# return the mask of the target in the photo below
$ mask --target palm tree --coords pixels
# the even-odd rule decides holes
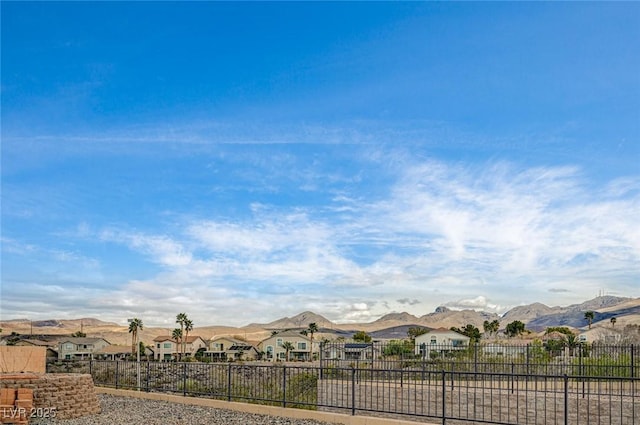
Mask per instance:
[[[612,317],[611,316],[610,321],[612,325],[612,327],[614,327],[617,320],[616,317]]]
[[[138,337],[138,331],[143,329],[143,324],[142,320],[138,318],[133,318],[129,324],[129,331],[132,335],[132,356],[136,354],[136,348]]]
[[[182,336],[182,330],[177,328],[173,330],[172,335],[172,339],[175,340],[177,345],[179,346],[180,342],[181,344]]]
[[[186,313],[179,313],[176,317],[176,323],[179,323],[180,325],[181,334],[180,338],[182,339],[182,335],[184,335],[184,325],[186,320],[188,320]],[[182,353],[179,349],[180,358],[182,358]]]
[[[186,350],[186,344],[189,334],[189,332],[193,330],[193,321],[189,319],[186,319],[184,323],[185,337],[182,343],[183,345],[182,349],[183,353],[184,354]]]
[[[313,342],[314,334],[319,330],[318,326],[315,322],[308,324],[308,328],[307,331],[310,336],[310,350],[311,356],[310,360],[313,360],[313,352],[314,354],[313,346]]]
[[[592,311],[587,311],[586,313],[585,311],[584,317],[588,322],[588,328],[591,329],[591,326],[594,319],[594,312]]]
[[[565,343],[567,347],[570,351],[570,355],[573,356],[575,348],[579,345],[579,341],[575,334],[567,334],[564,339],[565,339]]]
[[[282,345],[282,348],[284,348],[286,352],[286,361],[289,361],[289,353],[294,349],[294,345],[289,341],[285,341]]]

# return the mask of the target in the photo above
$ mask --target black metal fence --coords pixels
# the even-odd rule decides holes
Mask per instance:
[[[536,342],[526,345],[515,345],[495,343],[489,343],[466,345],[437,345],[415,344],[407,339],[387,342],[357,343],[321,343],[319,349],[320,367],[347,367],[379,369],[404,369],[437,372],[443,370],[453,372],[496,373],[553,375],[576,375],[596,377],[640,377],[640,346],[631,345],[577,344],[571,346],[559,341]]]
[[[315,410],[332,411],[420,420],[428,417],[443,423],[488,423],[508,425],[551,424],[579,425],[604,424],[632,425],[640,423],[640,377],[596,377],[584,375],[544,375],[540,374],[431,370],[301,366],[197,363],[172,363],[92,360],[48,364],[48,372],[74,372],[91,374],[96,385],[116,388],[169,393],[217,399]]]

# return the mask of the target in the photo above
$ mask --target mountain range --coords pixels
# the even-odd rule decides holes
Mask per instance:
[[[374,321],[366,323],[335,323],[317,313],[306,311],[291,317],[286,317],[267,323],[253,323],[239,328],[222,326],[197,326],[191,334],[209,338],[223,335],[240,337],[252,341],[258,341],[267,337],[274,331],[286,329],[304,329],[311,323],[316,323],[320,329],[319,334],[325,337],[332,338],[343,336],[348,339],[355,331],[362,330],[377,338],[400,338],[405,337],[409,328],[415,325],[430,328],[463,327],[467,324],[472,324],[482,331],[484,321],[499,320],[501,330],[509,323],[518,320],[524,323],[527,329],[534,331],[541,331],[550,326],[566,326],[582,329],[588,326],[584,316],[585,311],[594,311],[593,327],[610,325],[610,317],[616,317],[617,326],[640,323],[640,298],[629,298],[609,296],[600,296],[582,303],[561,307],[557,306],[551,307],[538,303],[514,307],[501,316],[494,313],[471,310],[456,310],[441,306],[433,312],[421,316],[417,316],[404,312],[395,312],[387,314]],[[130,338],[127,327],[92,318],[69,320],[52,320],[32,321],[19,319],[0,322],[4,335],[14,332],[40,334],[69,334],[82,329],[90,336],[99,336],[118,344],[127,344]],[[150,341],[157,336],[170,334],[172,329],[145,326],[140,335],[143,341]]]

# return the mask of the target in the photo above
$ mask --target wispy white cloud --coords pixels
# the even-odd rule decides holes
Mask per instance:
[[[350,193],[348,186],[317,214],[316,208],[306,205],[274,208],[266,203],[251,203],[249,216],[235,219],[187,217],[160,233],[111,226],[100,230],[84,222],[72,232],[76,238],[123,246],[144,256],[150,264],[161,266],[147,278],[123,282],[111,293],[87,294],[92,309],[103,305],[106,312],[122,310],[119,315],[142,309],[156,321],[178,309],[190,309],[201,321],[239,324],[312,309],[335,320],[349,322],[375,319],[396,304],[414,314],[425,314],[440,304],[499,312],[523,301],[571,302],[591,291],[595,294],[604,284],[621,293],[637,295],[638,264],[640,260],[640,238],[636,216],[640,203],[636,180],[630,177],[595,189],[586,183],[579,169],[571,167],[543,167],[519,169],[508,163],[486,163],[484,169],[431,160],[418,162],[401,155],[395,157],[396,178],[385,196],[365,197],[358,193]],[[60,250],[55,257],[62,262],[75,260],[78,252]],[[243,310],[243,315],[231,319],[227,311],[231,305]]]

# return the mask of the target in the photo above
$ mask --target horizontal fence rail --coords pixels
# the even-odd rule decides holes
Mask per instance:
[[[576,375],[555,375],[502,372],[481,372],[416,369],[386,369],[374,368],[299,366],[268,364],[148,362],[89,360],[48,363],[48,372],[71,372],[91,374],[96,385],[117,388],[166,393],[295,408],[421,420],[429,418],[434,422],[455,424],[482,423],[510,425],[546,424],[583,425],[597,424],[622,425],[640,424],[640,378],[632,377]]]

